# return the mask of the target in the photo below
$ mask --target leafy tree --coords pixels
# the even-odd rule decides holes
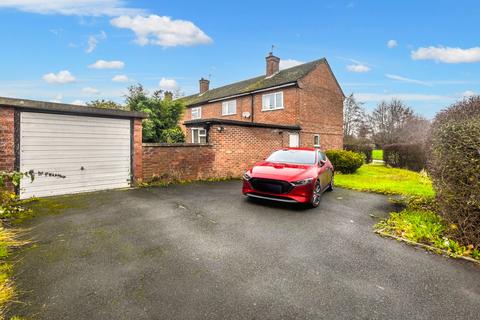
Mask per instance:
[[[123,106],[115,102],[114,101],[101,99],[102,100],[94,100],[88,103],[87,102],[87,106],[91,107],[109,109],[114,109],[127,110],[127,106]]]
[[[184,104],[175,100],[162,99],[163,94],[163,90],[156,90],[150,95],[141,84],[139,84],[128,87],[129,92],[126,98],[126,105],[129,110],[147,113],[149,118],[143,120],[143,142],[165,142],[172,143],[185,141],[184,135],[178,124],[184,110]]]

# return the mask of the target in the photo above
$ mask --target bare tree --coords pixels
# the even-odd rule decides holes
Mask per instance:
[[[431,122],[425,118],[419,115],[415,115],[405,123],[404,127],[399,131],[398,136],[398,142],[407,143],[419,143],[423,144],[427,139],[429,133]]]
[[[389,102],[381,101],[372,113],[370,117],[370,121],[373,131],[374,142],[380,146],[393,143],[400,142],[400,137],[408,122],[414,118],[414,111],[400,100],[394,98]]]

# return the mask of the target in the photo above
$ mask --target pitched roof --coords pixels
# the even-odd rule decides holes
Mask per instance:
[[[316,65],[322,63],[326,63],[326,58],[321,58],[323,59],[316,60],[296,66],[286,69],[280,71],[273,76],[267,77],[264,75],[231,84],[217,88],[211,89],[202,94],[196,94],[178,99],[178,100],[183,102],[188,106],[196,105],[213,100],[224,98],[231,96],[245,94],[260,90],[292,83],[294,83],[306,75],[315,68]]]

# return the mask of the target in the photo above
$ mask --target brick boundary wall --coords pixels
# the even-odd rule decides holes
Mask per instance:
[[[14,108],[10,107],[0,106],[0,171],[4,171],[9,172],[13,171],[15,166],[15,123]],[[13,187],[12,183],[7,185],[8,190],[13,191]]]
[[[193,144],[181,143],[175,144],[153,143],[143,143],[143,181],[148,182],[153,180],[166,181],[199,180],[216,177],[213,167],[215,159],[214,151],[211,144]]]
[[[240,178],[244,171],[265,158],[274,151],[288,146],[289,133],[299,131],[254,127],[248,127],[232,125],[215,125],[208,127],[208,144],[193,144],[189,143],[179,144],[157,144],[143,143],[143,179],[147,182],[154,180],[165,181],[198,180],[213,178]]]

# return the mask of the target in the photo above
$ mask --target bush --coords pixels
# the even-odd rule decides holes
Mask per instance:
[[[335,171],[339,171],[346,174],[356,173],[354,172],[363,165],[364,161],[363,156],[360,154],[355,152],[343,150],[331,150],[326,152],[328,158],[334,166]]]
[[[426,166],[426,154],[425,149],[423,144],[414,144],[398,143],[384,146],[383,151],[383,159],[386,164],[392,167],[401,168],[412,170],[417,172],[423,170]]]
[[[373,148],[371,145],[361,144],[344,144],[344,150],[351,151],[358,153],[363,154],[366,163],[371,163],[372,161],[372,154]]]
[[[440,213],[449,223],[456,226],[451,232],[453,237],[461,243],[471,244],[480,249],[480,97],[476,96],[458,102],[447,109],[437,114],[433,122],[429,141],[430,153],[428,168],[432,178],[437,197]]]
[[[168,143],[181,143],[185,142],[185,136],[183,132],[180,127],[176,126],[178,127],[167,129],[162,130],[160,134],[160,138],[159,142]]]

